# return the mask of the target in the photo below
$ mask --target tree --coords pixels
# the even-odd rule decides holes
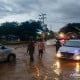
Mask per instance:
[[[76,34],[79,39],[80,35],[79,37],[80,33],[79,35],[80,31],[80,23],[70,23],[60,29],[59,34],[61,32],[67,34],[67,33],[71,33],[72,36],[72,33]]]
[[[21,40],[24,40],[28,38],[33,37],[35,39],[37,35],[37,33],[36,35],[37,29],[41,29],[42,31],[41,23],[37,21],[38,22],[34,21],[31,22],[30,20],[30,22],[28,21],[21,23],[19,30],[19,35]]]
[[[23,22],[19,24],[20,23],[14,22],[8,22],[1,24],[0,29],[0,36],[6,36],[7,39],[10,35],[16,36],[22,40],[26,40],[31,37],[33,37],[35,39],[37,35],[36,30],[37,32],[37,28],[38,29],[42,30],[42,27],[40,22],[38,21],[25,21],[27,22]]]

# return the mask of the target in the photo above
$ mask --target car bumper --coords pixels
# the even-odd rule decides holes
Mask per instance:
[[[68,59],[75,60],[79,61],[80,59],[80,55],[74,56],[76,55],[63,55],[59,53],[57,53],[56,56],[58,58]]]
[[[62,59],[71,60],[80,61],[80,59],[76,59],[72,57],[68,58],[63,56],[59,57],[56,57]]]

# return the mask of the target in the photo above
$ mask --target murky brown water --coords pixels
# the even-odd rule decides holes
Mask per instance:
[[[38,53],[37,48],[36,48],[34,56],[35,62],[34,60],[34,64],[30,65],[29,61],[29,57],[27,53],[26,55],[26,49],[27,49],[26,45],[11,45],[13,46],[7,45],[10,47],[14,47],[15,49],[16,57],[17,55],[16,62],[9,64],[11,63],[5,62],[0,63],[0,80],[80,80],[80,76],[79,78],[80,72],[80,62],[71,61],[67,60],[60,60],[55,58],[55,47],[51,46],[47,46],[46,48],[46,52],[44,52],[44,55],[42,60],[38,59]]]

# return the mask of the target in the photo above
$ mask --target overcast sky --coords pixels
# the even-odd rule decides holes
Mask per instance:
[[[34,19],[34,20],[38,19],[38,15],[44,13],[46,13],[47,18],[45,22],[48,24],[49,29],[54,29],[52,30],[57,31],[62,27],[68,23],[77,22],[79,23],[80,21],[80,0],[76,1],[78,0],[0,0],[0,23],[7,21],[17,21],[22,22],[27,20]]]

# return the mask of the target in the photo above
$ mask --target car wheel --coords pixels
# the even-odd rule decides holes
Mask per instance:
[[[12,54],[11,53],[8,57],[8,62],[12,62],[16,60],[16,56]]]

